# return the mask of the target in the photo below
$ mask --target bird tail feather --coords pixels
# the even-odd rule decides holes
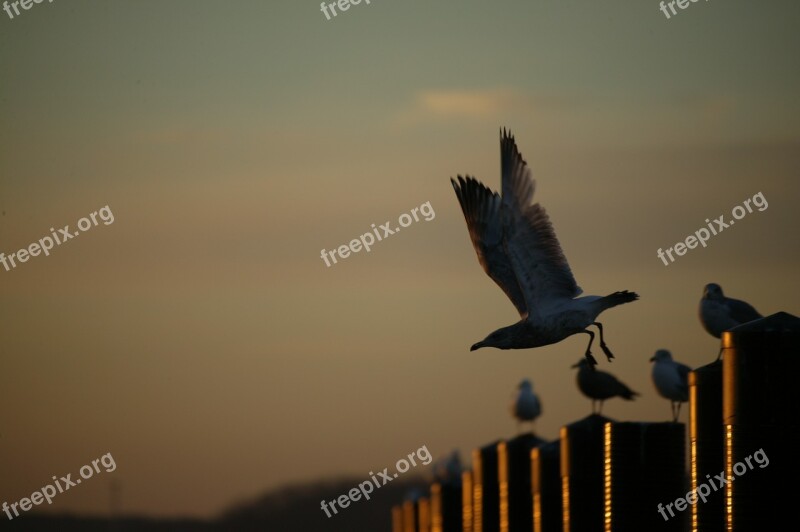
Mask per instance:
[[[602,298],[598,302],[602,306],[602,310],[606,310],[619,305],[637,300],[640,297],[636,293],[625,290],[626,291],[621,291],[615,292]]]

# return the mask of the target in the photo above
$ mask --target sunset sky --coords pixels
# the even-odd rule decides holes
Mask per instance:
[[[280,486],[382,470],[425,444],[435,459],[517,434],[507,403],[521,378],[531,378],[544,406],[535,430],[544,438],[557,438],[559,427],[588,415],[591,403],[577,391],[572,365],[584,354],[585,334],[552,346],[522,351],[469,350],[470,345],[519,318],[513,305],[478,265],[450,179],[467,173],[499,190],[499,129],[509,127],[537,182],[535,198],[546,208],[578,283],[587,295],[636,290],[642,300],[607,311],[600,317],[616,359],[610,365],[596,348],[599,364],[642,395],[634,403],[610,399],[603,413],[618,420],[667,421],[669,402],[657,396],[650,379],[650,357],[660,347],[694,368],[715,360],[720,342],[703,331],[697,316],[702,287],[711,281],[768,315],[782,310],[800,316],[800,208],[800,2],[730,0],[693,3],[667,20],[656,2],[371,0],[327,20],[315,1],[57,1],[39,3],[11,19],[0,10],[0,251],[7,256],[107,205],[114,218],[8,271],[0,267],[0,501],[14,502],[110,451],[118,466],[58,496],[44,511],[107,514],[109,481],[120,483],[123,513],[210,518],[231,505]],[[761,191],[769,203],[666,267],[655,252],[673,245]],[[327,268],[319,252],[336,248],[428,201],[436,214]]]

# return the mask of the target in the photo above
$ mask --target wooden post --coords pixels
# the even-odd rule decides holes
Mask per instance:
[[[472,454],[473,472],[473,532],[499,532],[499,495],[497,447],[498,441],[474,450]]]
[[[752,530],[786,530],[786,523],[794,522],[798,478],[800,478],[800,461],[796,458],[800,443],[800,419],[797,414],[797,379],[800,374],[800,318],[781,312],[747,323],[723,333],[723,411],[725,463],[725,477],[733,480],[725,485],[726,530],[733,532]]]
[[[713,477],[724,470],[724,445],[722,415],[722,361],[717,361],[690,372],[689,378],[690,402],[690,465],[691,489],[696,490],[698,486],[708,482],[708,476]],[[724,505],[724,490],[717,490],[708,495],[705,503],[700,503],[692,505],[691,528],[692,532],[723,532],[725,528]]]
[[[611,419],[597,414],[593,414],[583,419],[561,428],[561,458],[560,471],[562,482],[562,516],[564,532],[582,532],[603,530],[604,522],[604,507],[603,503],[604,487],[604,424]]]
[[[607,422],[604,431],[604,532],[657,532],[661,531],[682,532],[691,514],[687,503],[682,511],[676,510],[673,517],[665,506],[686,495],[688,486],[685,469],[685,425],[680,423]]]
[[[498,457],[499,513],[499,522],[500,532],[508,532],[520,530],[531,531],[533,526],[532,492],[531,485],[531,449],[547,442],[530,433],[525,433],[507,441],[500,442],[497,447]]]
[[[557,440],[531,449],[531,476],[533,532],[559,532],[563,531],[562,510],[562,498],[560,468],[560,450],[561,442]]]

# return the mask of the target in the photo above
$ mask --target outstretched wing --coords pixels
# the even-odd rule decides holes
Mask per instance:
[[[524,296],[529,313],[534,312],[548,300],[577,297],[582,292],[576,283],[545,210],[539,204],[531,205],[535,189],[535,183],[526,162],[521,155],[510,132],[503,130],[501,136],[501,161],[503,200],[503,219],[506,236],[506,253],[509,257],[517,279]]]
[[[479,261],[484,270],[497,284],[509,298],[523,318],[527,317],[528,312],[525,301],[510,260],[505,251],[503,241],[503,230],[501,216],[501,200],[500,196],[472,177],[463,177],[459,175],[457,181],[450,179],[464,214],[471,240]]]

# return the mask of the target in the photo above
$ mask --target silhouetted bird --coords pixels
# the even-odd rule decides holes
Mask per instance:
[[[545,210],[538,203],[531,205],[535,187],[535,182],[510,133],[503,130],[501,137],[501,181],[502,197],[474,178],[458,176],[458,182],[451,180],[463,212],[471,239],[483,269],[500,287],[516,307],[521,318],[517,323],[494,331],[483,340],[472,345],[471,350],[487,347],[503,349],[525,349],[554,344],[574,334],[583,333],[591,336],[584,357],[596,364],[590,350],[595,334],[587,328],[596,324],[600,334],[600,345],[609,360],[614,357],[604,341],[602,324],[595,321],[600,313],[612,307],[638,299],[638,294],[629,291],[616,292],[606,296],[587,296],[576,298],[583,292],[577,285]]]
[[[749,322],[763,317],[754,307],[743,301],[726,297],[718,284],[712,283],[706,285],[700,303],[700,320],[705,330],[716,338],[721,338],[722,333],[741,324]],[[721,346],[718,357],[722,354],[723,349]]]
[[[522,423],[526,421],[530,422],[532,428],[534,420],[539,417],[541,413],[541,404],[538,396],[534,393],[532,384],[529,379],[523,379],[519,385],[518,389],[515,393],[510,406],[512,416],[518,420],[518,430],[521,432]]]
[[[432,466],[433,481],[443,484],[461,485],[462,466],[458,450],[453,450],[449,455],[435,462]]]
[[[620,397],[627,400],[631,400],[640,394],[633,391],[611,374],[603,371],[598,370],[588,361],[584,357],[571,367],[580,369],[577,374],[577,381],[578,387],[583,394],[592,400],[592,414],[596,413],[600,414],[602,410],[603,402],[609,398]],[[600,401],[599,409],[595,413],[595,402]]]
[[[670,351],[663,349],[658,349],[650,361],[654,362],[651,374],[654,385],[658,393],[663,397],[671,401],[673,420],[677,423],[682,402],[687,402],[689,398],[688,378],[691,368],[681,363],[673,361]]]

